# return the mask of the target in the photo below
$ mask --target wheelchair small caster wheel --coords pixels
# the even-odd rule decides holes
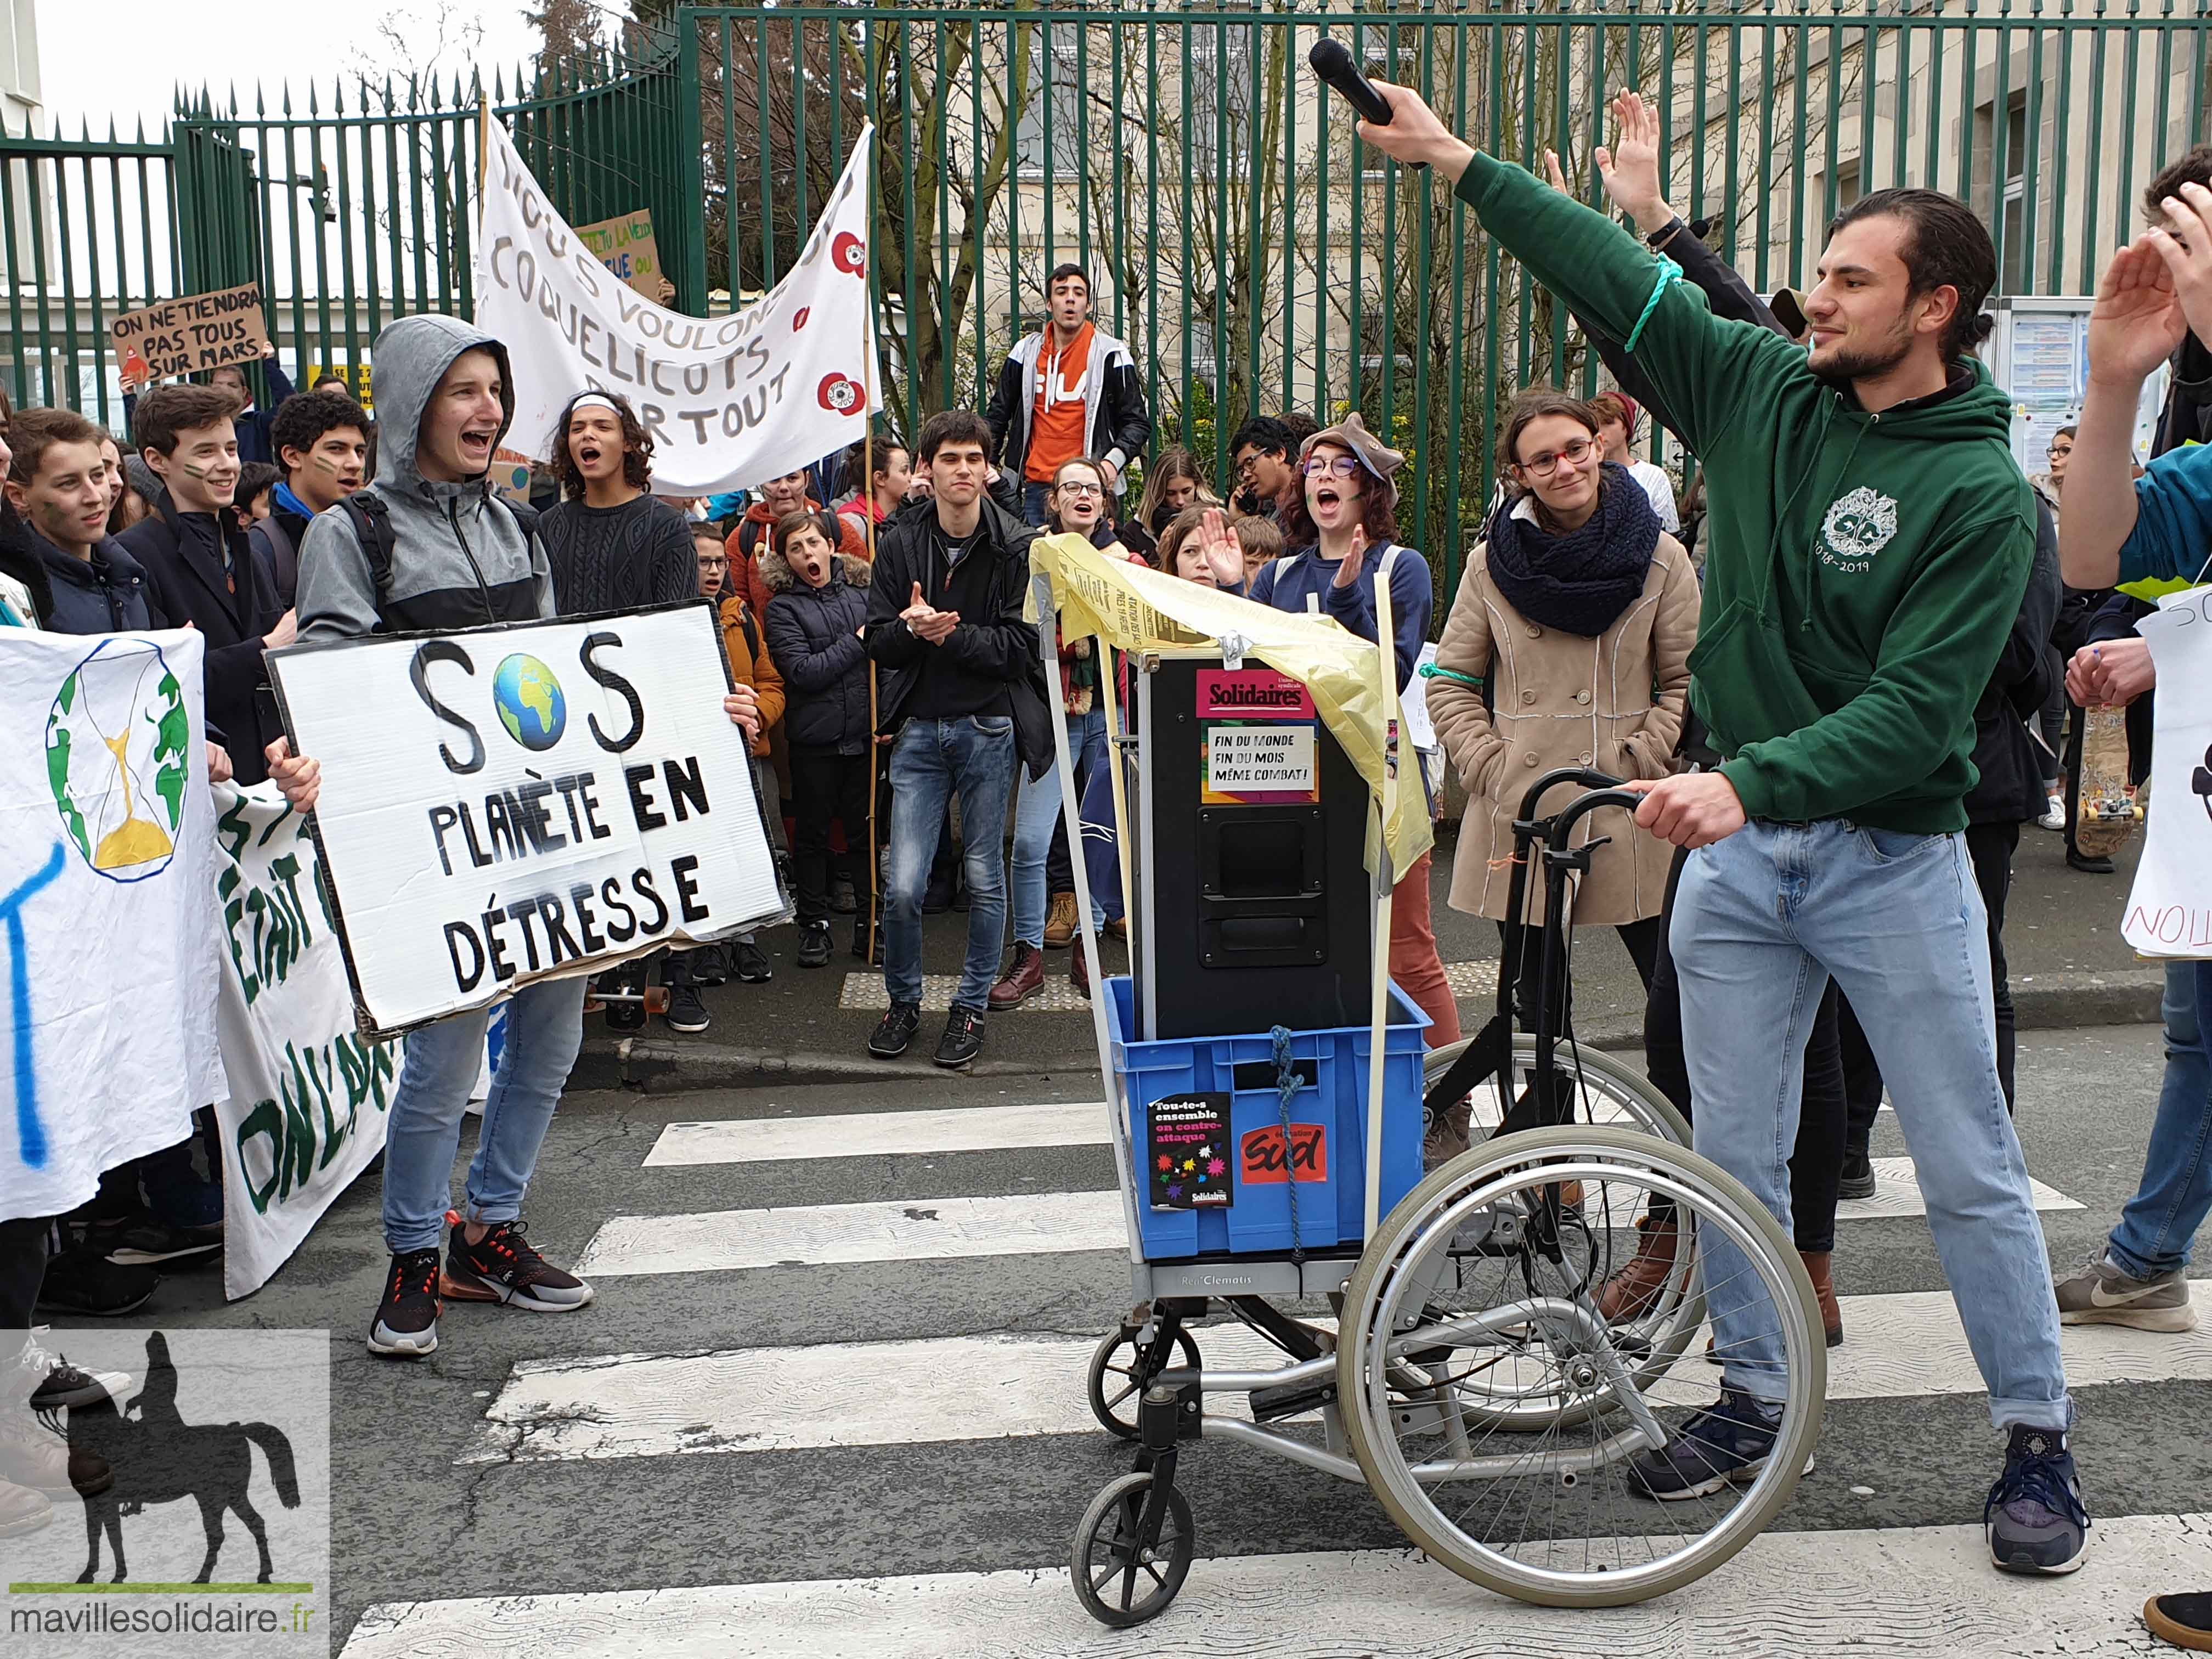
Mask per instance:
[[[1103,1338],[1091,1356],[1086,1377],[1086,1398],[1096,1419],[1110,1433],[1133,1442],[1138,1437],[1138,1411],[1145,1388],[1162,1366],[1147,1368],[1150,1345],[1139,1346],[1136,1331],[1125,1326]],[[1194,1370],[1200,1364],[1197,1345],[1187,1330],[1176,1331],[1176,1363]]]
[[[1164,1490],[1164,1506],[1155,1504],[1152,1474],[1141,1472],[1121,1476],[1108,1485],[1091,1503],[1076,1528],[1070,1559],[1071,1579],[1079,1601],[1095,1620],[1111,1627],[1126,1628],[1147,1621],[1165,1611],[1181,1589],[1192,1560],[1194,1545],[1191,1508],[1186,1497],[1171,1485]],[[1155,1510],[1153,1527],[1147,1528],[1147,1510]]]

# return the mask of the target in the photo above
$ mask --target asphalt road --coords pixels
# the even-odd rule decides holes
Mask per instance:
[[[561,1317],[470,1305],[448,1311],[438,1355],[416,1365],[371,1359],[361,1346],[384,1267],[374,1178],[357,1183],[272,1284],[227,1308],[211,1273],[173,1277],[149,1315],[173,1327],[329,1328],[332,1371],[336,1626],[348,1655],[973,1653],[2115,1653],[2146,1650],[2129,1629],[2145,1584],[2212,1572],[2203,1510],[2212,1492],[2212,1340],[2115,1331],[2074,1374],[2096,1553],[2077,1577],[2032,1584],[1998,1577],[1978,1555],[1978,1522],[2000,1446],[1975,1393],[1918,1391],[1937,1347],[1924,1302],[1944,1281],[1920,1218],[1845,1218],[1835,1270],[1862,1347],[1838,1352],[1895,1380],[1830,1406],[1815,1468],[1768,1537],[1698,1590],[1602,1616],[1521,1609],[1414,1560],[1368,1493],[1232,1443],[1200,1443],[1184,1455],[1201,1558],[1174,1610],[1130,1638],[1108,1637],[1076,1609],[1062,1566],[1073,1521],[1130,1454],[1080,1420],[1081,1357],[1130,1301],[1126,1258],[1111,1246],[1004,1255],[1037,1216],[1113,1185],[1111,1158],[1098,1139],[1100,1117],[1051,1105],[1098,1098],[1096,1077],[952,1079],[916,1060],[882,1084],[677,1095],[574,1092],[553,1125],[527,1206],[532,1236],[556,1260],[601,1262],[593,1306]],[[2062,1207],[2044,1213],[2052,1261],[2069,1266],[2090,1252],[2136,1180],[2161,1066],[2154,1029],[2111,1026],[2023,1036],[2020,1121],[2032,1170]],[[836,1115],[826,1139],[781,1121]],[[1876,1155],[1905,1150],[1885,1113]]]

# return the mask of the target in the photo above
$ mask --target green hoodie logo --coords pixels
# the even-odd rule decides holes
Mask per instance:
[[[1820,554],[1824,562],[1844,572],[1856,574],[1870,569],[1874,556],[1894,538],[1898,526],[1897,501],[1863,485],[1834,501],[1823,523]]]

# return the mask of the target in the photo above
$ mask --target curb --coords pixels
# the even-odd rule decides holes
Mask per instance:
[[[568,1082],[574,1090],[626,1090],[665,1093],[854,1083],[884,1083],[950,1075],[932,1065],[926,1051],[918,1048],[895,1062],[830,1052],[765,1052],[723,1045],[643,1037],[586,1042]],[[980,1059],[957,1075],[971,1077],[1036,1077],[1057,1069],[1096,1067],[1087,1049],[1065,1061]]]
[[[770,1052],[708,1042],[634,1036],[611,1040],[587,1038],[569,1080],[570,1088],[671,1093],[759,1087],[884,1082],[941,1075],[922,1054],[889,1062],[830,1051]],[[2159,1023],[2165,969],[2147,967],[2118,971],[2039,974],[2011,987],[2018,1030],[2051,1030]],[[1056,1071],[1090,1073],[1096,1064],[1087,1042],[1063,1054],[976,1061],[962,1074],[972,1077],[1036,1077]],[[1598,1049],[1633,1052],[1642,1046],[1641,1022],[1614,1019],[1582,1030],[1579,1041]],[[1467,1004],[1478,1018],[1487,1012]]]

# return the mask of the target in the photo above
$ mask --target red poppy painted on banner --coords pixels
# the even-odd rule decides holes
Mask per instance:
[[[817,393],[820,404],[825,409],[842,413],[849,413],[860,408],[865,398],[865,390],[860,383],[842,374],[833,373],[821,381]]]
[[[803,307],[799,308],[793,317],[792,330],[795,332],[804,328],[811,314],[811,307]]]
[[[865,277],[866,260],[866,245],[860,236],[850,232],[841,232],[833,240],[831,251],[832,264],[837,268],[857,276]]]

